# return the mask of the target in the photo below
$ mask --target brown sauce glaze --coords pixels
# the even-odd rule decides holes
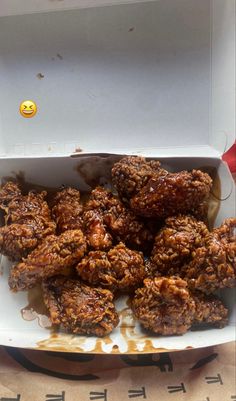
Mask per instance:
[[[28,305],[21,309],[21,314],[23,319],[27,321],[31,321],[37,319],[38,321],[39,326],[43,328],[48,328],[52,326],[50,321],[48,312],[43,300],[42,294],[41,287],[38,286],[28,291]]]

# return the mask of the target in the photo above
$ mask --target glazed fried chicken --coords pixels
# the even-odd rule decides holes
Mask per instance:
[[[82,279],[91,285],[97,285],[114,291],[131,292],[141,284],[145,276],[144,260],[141,252],[130,250],[122,243],[121,243],[116,246],[107,252],[99,251],[92,251],[80,261],[76,268],[79,275]]]
[[[229,219],[223,222],[221,226],[209,232],[205,224],[190,216],[178,215],[180,216],[167,218],[165,221],[165,225],[156,236],[150,259],[146,262],[146,266],[149,276],[167,276],[176,275],[187,281],[190,288],[209,294],[221,288],[236,286],[236,238],[234,232],[234,228],[236,225],[236,219]]]
[[[191,326],[194,320],[195,314],[195,303],[187,288],[187,283],[183,280],[177,277],[172,277],[168,278],[164,277],[150,279],[149,278],[144,280],[144,287],[137,289],[132,304],[132,308],[135,316],[146,329],[158,334],[165,335],[184,334]]]
[[[160,166],[160,162],[154,160],[147,162],[145,158],[136,156],[128,156],[123,158],[112,167],[112,182],[122,200],[130,202],[131,207],[138,215],[146,217],[152,217],[160,219],[180,213],[187,213],[189,212],[198,218],[205,219],[206,217],[208,205],[206,201],[208,197],[212,185],[212,181],[209,175],[199,170],[194,170],[191,172],[184,171],[177,173],[169,173]]]
[[[8,203],[16,197],[20,197],[22,195],[19,187],[16,183],[9,181],[0,189],[0,208],[4,210]]]
[[[212,295],[208,295],[208,296],[200,292],[196,292],[191,294],[194,300],[196,308],[195,313],[193,324],[194,328],[198,328],[202,326],[213,326],[218,328],[222,328],[226,326],[228,322],[228,311],[221,301],[221,300],[216,297]]]
[[[90,248],[97,250],[104,250],[109,249],[112,245],[113,240],[111,234],[108,232],[106,227],[103,222],[103,218],[102,214],[99,210],[93,209],[95,210],[89,210],[84,212],[83,217],[83,221],[84,231]]]
[[[76,334],[82,334],[95,335],[101,337],[108,334],[118,325],[119,319],[113,301],[113,294],[108,290],[88,287],[88,286],[79,282],[78,280],[68,279],[64,277],[56,277],[44,281],[42,286],[44,299],[46,305],[49,310],[52,323],[58,325],[62,325],[69,331]]]
[[[212,181],[209,175],[199,170],[192,170],[191,172],[183,171],[176,173],[169,173],[164,176],[151,178],[143,188],[131,199],[130,204],[132,210],[137,214],[144,217],[149,217],[161,219],[181,213],[186,214],[197,208],[208,196],[212,185]]]
[[[205,240],[209,233],[208,229],[204,223],[196,220],[194,217],[185,215],[181,215],[174,217],[170,217],[165,220],[165,225],[159,232],[155,238],[154,246],[151,255],[151,257],[147,264],[147,267],[150,275],[165,275],[169,276],[174,275],[179,275],[182,266],[192,260],[194,254],[197,248],[203,246]]]
[[[122,158],[119,162],[115,163],[112,169],[112,180],[113,184],[122,200],[130,199],[140,191],[148,182],[151,178],[166,175],[167,171],[161,168],[159,161],[154,160],[147,162],[144,157],[134,156],[129,156]]]
[[[150,330],[155,333],[165,335],[182,334],[192,327],[198,329],[205,325],[220,328],[226,327],[228,320],[228,311],[220,300],[216,297],[212,295],[207,296],[199,292],[190,292],[187,287],[187,282],[178,277],[173,276],[168,278],[162,277],[144,280],[144,287],[137,290],[132,302],[132,306],[135,316],[145,328]]]
[[[69,187],[60,191],[56,193],[53,200],[52,215],[57,225],[57,232],[61,233],[67,230],[82,229],[82,216],[83,208],[80,202],[80,193],[78,190]]]
[[[197,249],[193,258],[190,263],[182,267],[181,272],[181,276],[187,281],[190,288],[196,290],[209,294],[219,289],[227,287],[231,288],[236,286],[236,242],[232,242],[228,243],[218,239],[213,235],[209,235],[206,245]]]
[[[85,232],[90,246],[94,249],[102,250],[111,247],[113,241],[118,242],[122,241],[130,247],[136,249],[145,249],[149,247],[153,239],[153,235],[151,231],[139,217],[138,219],[130,209],[126,208],[118,198],[112,194],[112,192],[100,187],[98,187],[93,190],[89,199],[85,206],[85,211],[83,215],[84,225]]]
[[[36,237],[34,228],[28,225],[24,224],[10,224],[12,225],[0,227],[0,251],[3,255],[7,255],[10,260],[15,260],[15,261],[19,260],[23,257],[26,257],[31,251],[37,247],[38,243],[37,235]]]
[[[28,255],[43,239],[49,235],[54,234],[55,230],[55,223],[52,221],[50,211],[47,203],[45,199],[47,193],[44,191],[40,193],[29,192],[28,195],[22,195],[17,185],[9,182],[0,190],[1,208],[5,213],[4,219],[6,225],[0,228],[0,252],[13,260],[18,260]]]
[[[208,219],[209,201],[209,196],[207,196],[204,200],[191,209],[191,215],[193,215],[196,219],[205,222],[207,225],[208,223]]]
[[[103,220],[105,224],[112,236],[116,242],[122,241],[130,247],[136,249],[141,249],[145,251],[150,248],[153,241],[153,234],[151,228],[143,221],[139,218],[129,209],[127,209],[117,198],[117,204],[109,209],[104,214]]]
[[[221,225],[222,226],[216,227],[218,228],[213,229],[213,235],[218,239],[224,242],[229,243],[235,243],[236,241],[236,218],[227,218],[229,219],[225,219]]]
[[[9,278],[9,286],[12,291],[16,291],[25,290],[33,287],[44,279],[60,274],[67,275],[71,272],[71,268],[77,263],[79,262],[86,252],[86,240],[81,230],[69,230],[58,236],[53,235],[46,237],[41,244],[28,255],[28,257],[21,262],[12,267]]]
[[[89,245],[92,249],[101,250],[109,249],[112,245],[113,239],[111,235],[108,231],[106,226],[104,222],[104,213],[111,208],[114,204],[114,198],[111,192],[106,190],[101,187],[96,187],[91,193],[89,199],[85,205],[84,210],[83,219],[84,225],[84,229]]]

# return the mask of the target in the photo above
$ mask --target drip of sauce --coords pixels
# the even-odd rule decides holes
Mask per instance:
[[[83,336],[66,334],[61,332],[55,332],[55,328],[52,328],[49,338],[38,342],[38,349],[43,350],[48,350],[62,352],[77,352],[97,354],[107,354],[104,350],[104,345],[113,345],[108,353],[113,354],[120,354],[121,352],[124,354],[151,353],[157,353],[178,351],[175,349],[169,349],[153,346],[153,339],[147,339],[147,335],[141,333],[139,334],[134,332],[135,326],[124,321],[125,319],[130,318],[131,310],[126,307],[119,313],[121,320],[120,326],[118,328],[122,337],[127,345],[127,349],[125,352],[121,350],[119,344],[114,343],[111,337],[107,336],[103,338],[97,338],[93,348],[91,351],[85,351],[85,341],[89,338]],[[191,349],[191,346],[187,346],[186,349]],[[132,339],[132,335],[135,337]]]
[[[40,287],[36,287],[28,291],[28,305],[21,309],[21,314],[23,319],[27,321],[32,321],[36,319],[38,320],[38,323],[40,327],[44,328],[48,328],[52,326],[50,320],[48,316],[48,312],[43,300],[41,288]]]

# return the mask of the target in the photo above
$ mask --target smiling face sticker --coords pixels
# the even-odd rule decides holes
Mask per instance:
[[[35,115],[37,111],[37,107],[35,103],[34,102],[30,100],[26,100],[21,103],[20,106],[19,110],[21,115],[26,118],[30,118],[34,116]]]

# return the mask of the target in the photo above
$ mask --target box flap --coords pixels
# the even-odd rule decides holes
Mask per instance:
[[[235,17],[233,13],[235,0],[198,0],[160,0],[160,1],[40,14],[2,17],[0,27],[0,156],[37,156],[69,154],[81,149],[85,152],[115,151],[119,149],[170,149],[175,152],[175,148],[187,149],[213,149],[220,154],[233,143],[235,118],[234,102],[235,80],[233,54]],[[35,100],[39,111],[32,119],[24,119],[19,112],[19,104],[26,99]],[[65,3],[49,1],[52,5]],[[216,8],[211,9],[212,2]]]
[[[236,107],[236,83],[235,79],[236,67],[235,63],[236,57],[235,16],[235,1],[228,1],[214,0],[212,3],[212,25],[211,46],[212,50],[211,59],[211,75],[212,79],[211,90],[211,119],[210,144],[223,153],[232,146],[235,141]]]

